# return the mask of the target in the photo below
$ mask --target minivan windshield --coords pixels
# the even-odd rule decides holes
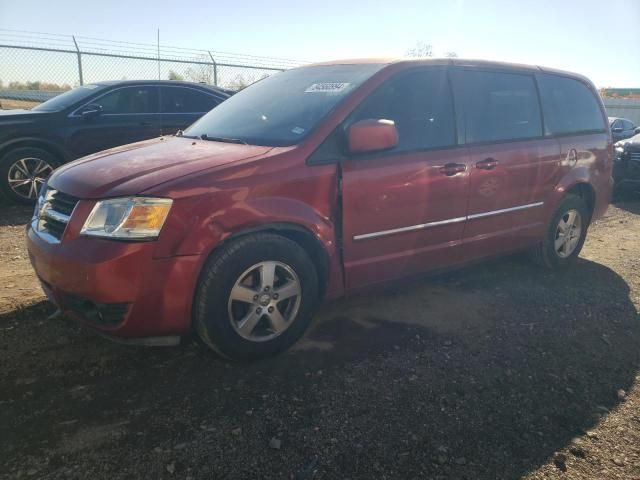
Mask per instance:
[[[256,145],[275,146],[285,146],[297,144],[309,134],[344,98],[381,68],[381,64],[353,64],[351,65],[321,65],[297,68],[274,75],[259,81],[234,95],[219,105],[186,130],[183,135],[222,141],[226,140]]]
[[[56,96],[33,108],[32,110],[51,112],[60,111],[82,100],[99,91],[104,86],[93,84],[77,87]]]

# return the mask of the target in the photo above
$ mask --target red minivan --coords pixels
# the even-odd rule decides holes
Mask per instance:
[[[123,146],[82,158],[55,171],[42,191],[27,236],[31,261],[47,295],[62,311],[111,337],[142,344],[174,344],[193,328],[206,344],[227,357],[245,359],[276,353],[290,346],[305,331],[319,302],[400,279],[467,264],[481,258],[527,249],[546,267],[564,267],[578,257],[590,222],[605,213],[612,190],[612,142],[605,112],[594,86],[583,76],[544,68],[492,62],[448,59],[412,61],[346,61],[305,66],[274,75],[239,92],[178,135]]]

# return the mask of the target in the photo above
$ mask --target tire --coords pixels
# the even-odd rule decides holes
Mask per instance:
[[[61,163],[54,155],[40,148],[34,147],[18,147],[4,154],[0,159],[0,190],[9,201],[29,205],[35,203],[39,189],[44,183],[48,177]]]
[[[274,355],[287,349],[304,333],[310,323],[319,298],[318,276],[313,263],[304,249],[296,243],[282,236],[270,233],[258,233],[239,238],[224,246],[209,258],[200,276],[194,303],[194,326],[201,340],[208,346],[225,357],[236,360],[249,360]],[[273,269],[275,282],[269,283],[270,273]],[[297,290],[300,294],[290,297]]]
[[[543,241],[532,250],[533,259],[540,265],[546,268],[555,269],[564,268],[575,262],[583,246],[585,241],[591,215],[585,201],[577,195],[569,194],[563,200],[554,214],[551,220]],[[576,215],[580,224],[578,233],[576,229],[568,229],[570,239],[561,230],[567,226],[571,213]],[[562,221],[565,227],[560,226]]]

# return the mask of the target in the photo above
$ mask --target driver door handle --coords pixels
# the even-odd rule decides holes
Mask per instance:
[[[477,169],[490,170],[494,169],[498,164],[498,161],[492,158],[487,158],[476,163],[476,167]]]
[[[466,170],[466,165],[457,163],[449,163],[439,168],[441,174],[449,176],[453,176]]]

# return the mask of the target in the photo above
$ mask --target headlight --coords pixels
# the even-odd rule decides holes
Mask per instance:
[[[84,235],[120,239],[153,239],[158,237],[172,204],[172,200],[161,198],[129,197],[99,201],[94,207],[86,221],[80,233]]]
[[[32,218],[34,219],[39,217],[40,213],[40,212],[45,201],[46,191],[47,193],[47,188],[46,181],[41,187],[37,198]]]

